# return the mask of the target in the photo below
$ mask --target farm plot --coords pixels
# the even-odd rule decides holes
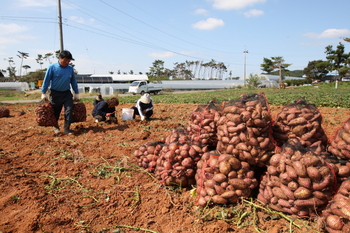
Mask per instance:
[[[173,129],[182,125],[186,126],[192,111],[198,106],[194,104],[156,104],[155,114],[150,122],[132,121],[121,121],[121,108],[131,108],[131,104],[120,104],[118,114],[119,124],[94,123],[93,118],[88,114],[87,121],[72,124],[75,135],[54,135],[51,127],[37,126],[35,119],[35,103],[27,105],[6,105],[10,112],[10,117],[0,118],[0,231],[5,232],[185,232],[243,232],[310,232],[323,232],[316,218],[311,221],[298,219],[271,209],[256,201],[256,196],[228,206],[216,206],[209,209],[198,208],[195,204],[197,197],[193,196],[193,190],[189,188],[161,186],[154,176],[138,166],[133,152],[145,143],[166,140]],[[323,117],[322,126],[328,137],[332,138],[336,131],[350,117],[350,110],[342,108],[319,108]],[[277,114],[282,110],[282,106],[270,106],[272,119],[276,119]],[[92,104],[86,103],[87,113],[91,112]],[[58,122],[62,125],[63,119]]]

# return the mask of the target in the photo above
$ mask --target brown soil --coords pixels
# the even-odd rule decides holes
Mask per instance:
[[[10,117],[0,119],[0,231],[4,233],[17,232],[161,232],[165,233],[194,232],[202,233],[243,232],[255,232],[258,228],[270,233],[287,232],[310,232],[314,230],[323,232],[315,219],[309,221],[305,228],[290,227],[290,222],[281,217],[274,217],[265,211],[258,209],[256,214],[249,208],[241,209],[250,214],[240,221],[234,216],[222,215],[226,212],[216,207],[212,213],[197,209],[194,203],[196,198],[191,196],[190,190],[167,188],[159,185],[150,175],[137,168],[132,154],[141,144],[165,139],[173,128],[179,125],[186,125],[189,115],[196,105],[192,104],[157,104],[153,120],[146,122],[121,120],[121,109],[131,107],[130,103],[118,106],[118,124],[95,123],[89,113],[86,122],[72,124],[74,135],[54,135],[52,127],[37,127],[34,110],[37,104],[27,104],[25,105],[2,105],[10,110]],[[321,108],[324,120],[322,125],[330,139],[338,128],[350,117],[350,109],[339,109]],[[274,118],[282,108],[271,106],[271,111]],[[86,103],[88,114],[92,109],[92,104]],[[234,208],[234,206],[228,206],[225,210]],[[214,215],[215,211],[223,216]],[[313,229],[306,229],[309,225]],[[23,111],[25,115],[19,115]]]

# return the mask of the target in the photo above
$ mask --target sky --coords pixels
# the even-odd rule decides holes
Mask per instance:
[[[105,74],[122,72],[147,73],[155,60],[163,60],[165,68],[173,69],[176,63],[182,63],[188,61],[201,61],[205,63],[213,60],[224,63],[228,72],[232,71],[232,77],[262,73],[261,66],[263,59],[281,56],[289,66],[289,70],[303,70],[312,60],[326,60],[325,47],[331,44],[335,50],[340,41],[345,45],[345,52],[349,52],[350,44],[342,39],[350,36],[350,0],[344,0],[142,0],[1,0],[0,15],[0,69],[6,70],[9,65],[8,60],[12,56],[19,76],[21,61],[19,52],[28,53],[29,57],[23,60],[23,65],[30,65],[28,72],[47,67],[52,62],[57,62],[56,57],[47,61],[41,66],[35,61],[39,54],[53,53],[60,48],[60,34],[58,16],[58,2],[61,2],[63,48],[73,53],[75,67],[79,74]]]

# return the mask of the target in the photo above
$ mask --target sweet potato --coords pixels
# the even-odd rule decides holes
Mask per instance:
[[[327,201],[318,199],[319,198],[311,198],[307,199],[299,200],[294,201],[294,203],[296,206],[303,207],[307,207],[314,208],[318,206],[322,206],[327,204]]]
[[[229,162],[227,161],[223,161],[219,163],[219,169],[220,173],[227,175],[231,170],[231,166]]]
[[[278,202],[278,203],[280,206],[289,208],[292,207],[291,203],[288,201],[283,199],[279,199]]]
[[[273,194],[277,197],[281,199],[289,200],[289,199],[284,193],[281,189],[282,188],[277,187],[273,187],[272,190]]]
[[[348,133],[343,130],[342,129],[339,133],[340,137],[348,144],[350,144],[350,133]]]
[[[246,144],[244,143],[238,143],[236,146],[237,149],[240,150],[249,151],[249,150]]]
[[[228,200],[219,195],[215,195],[212,197],[212,201],[216,204],[220,204],[224,205],[222,204],[227,204],[228,201],[226,201]]]
[[[312,166],[316,166],[321,164],[321,161],[317,156],[313,155],[310,155],[303,157],[301,162],[307,167]]]
[[[232,198],[233,196],[237,196],[236,195],[235,191],[229,190],[231,191],[225,191],[225,192],[221,194],[221,198],[222,197],[226,199]]]
[[[298,125],[302,125],[307,123],[307,120],[303,117],[299,117],[297,118],[291,119],[288,123],[289,126]]]
[[[277,167],[279,165],[280,161],[282,155],[277,153],[275,154],[271,157],[269,162],[271,166]]]
[[[327,216],[326,219],[326,225],[333,229],[338,230],[342,230],[342,229],[344,225],[343,221],[342,220],[339,216],[331,214],[332,215]]]
[[[324,177],[323,181],[322,181],[319,183],[313,182],[312,187],[314,190],[321,191],[325,188],[329,186],[331,187],[333,182],[332,177],[333,176],[329,175],[325,177]]]
[[[228,183],[229,181],[229,185],[230,184],[236,189],[242,190],[246,188],[247,186],[247,185],[242,179],[236,178],[232,178],[234,179],[229,179]]]
[[[297,181],[299,185],[308,189],[310,189],[312,186],[310,178],[300,177],[298,177]]]
[[[294,191],[294,197],[297,199],[305,199],[309,198],[312,194],[312,192],[308,189],[304,187],[299,187],[298,189]]]
[[[213,180],[219,183],[221,183],[225,181],[227,181],[227,179],[226,175],[225,175],[221,173],[218,173],[214,175]]]
[[[319,182],[320,181],[322,177],[318,169],[319,168],[314,167],[310,166],[312,167],[307,167],[307,173],[311,180],[315,182]]]
[[[299,186],[298,183],[294,182],[296,181],[292,181],[288,183],[288,187],[291,191],[295,191]]]
[[[349,203],[343,202],[334,202],[333,204],[332,202],[331,209],[332,213],[333,213],[340,216],[341,217],[348,219],[350,219],[350,208]]]
[[[273,175],[277,175],[277,171],[276,167],[272,166],[268,166],[267,169],[268,174]]]
[[[295,198],[294,199],[295,195],[295,191],[294,194],[286,185],[282,184],[280,186],[281,189],[284,193],[289,199],[290,200],[294,200]]]
[[[293,179],[297,178],[298,176],[296,172],[292,166],[286,165],[286,171],[289,177]]]
[[[261,149],[265,150],[269,147],[268,146],[271,141],[270,142],[270,138],[266,137],[262,142],[261,141],[259,145]]]

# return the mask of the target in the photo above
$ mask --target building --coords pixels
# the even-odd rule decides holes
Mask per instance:
[[[134,81],[147,81],[149,80],[147,75],[116,75],[112,74],[106,75],[100,75],[96,74],[92,75],[88,74],[84,75],[77,74],[76,77],[78,83],[130,83]]]

